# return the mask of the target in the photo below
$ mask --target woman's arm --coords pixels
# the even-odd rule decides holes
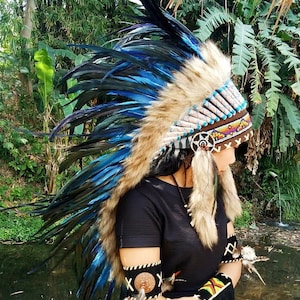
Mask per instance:
[[[231,221],[227,225],[227,243],[224,254],[222,259],[223,263],[220,264],[218,269],[215,275],[206,282],[203,286],[199,288],[197,296],[201,299],[223,299],[234,300],[234,288],[238,282],[240,278],[241,274],[242,264],[239,260],[239,256],[236,252],[237,243],[235,235],[234,227]],[[189,300],[183,298],[180,300]]]
[[[160,259],[160,248],[158,247],[146,247],[144,248],[123,248],[119,249],[121,262],[124,268],[125,267],[135,266],[147,264],[154,263],[158,262]]]

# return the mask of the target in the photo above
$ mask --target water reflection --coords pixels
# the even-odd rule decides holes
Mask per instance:
[[[73,269],[71,260],[67,260],[52,271],[51,270],[52,267],[50,263],[44,268],[33,274],[27,276],[27,272],[37,265],[46,257],[49,246],[45,245],[35,245],[0,245],[0,299],[6,300],[10,299],[27,300],[44,299],[51,300],[77,299],[75,295],[76,294],[77,286],[76,277]]]
[[[33,244],[35,245],[0,245],[0,299],[6,300],[15,299],[21,300],[50,299],[56,300],[77,299],[75,295],[77,287],[76,279],[71,259],[67,260],[53,271],[51,271],[51,263],[36,273],[29,275],[25,273],[39,263],[47,254],[49,246]],[[254,246],[258,255],[266,255],[270,257],[270,261],[256,263],[255,265],[266,283],[265,287],[255,274],[250,275],[244,273],[236,290],[236,300],[257,300],[261,299],[266,300],[270,299],[275,300],[300,300],[300,251],[284,246],[275,246],[269,254],[265,247]]]
[[[269,261],[256,263],[255,266],[266,283],[264,286],[255,274],[244,273],[236,290],[236,300],[300,300],[300,251],[282,245],[278,245],[271,248],[264,247],[264,248],[253,245],[258,255],[265,255],[269,257]]]

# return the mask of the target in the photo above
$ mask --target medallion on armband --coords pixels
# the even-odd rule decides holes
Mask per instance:
[[[127,290],[129,299],[149,299],[158,297],[161,293],[161,288],[163,280],[162,277],[161,265],[161,261],[155,263],[130,267],[124,267],[126,288]]]

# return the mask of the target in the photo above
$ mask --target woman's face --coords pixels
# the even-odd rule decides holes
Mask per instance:
[[[226,170],[228,166],[232,164],[236,161],[235,152],[235,148],[231,147],[230,148],[222,150],[219,152],[212,152],[214,158],[218,169],[219,174],[220,174]]]

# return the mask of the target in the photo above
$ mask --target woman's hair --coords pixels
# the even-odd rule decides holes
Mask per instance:
[[[178,171],[183,162],[189,157],[192,158],[193,153],[192,149],[176,149],[172,146],[168,146],[165,151],[155,158],[152,162],[150,168],[149,176],[161,176],[170,175]]]

